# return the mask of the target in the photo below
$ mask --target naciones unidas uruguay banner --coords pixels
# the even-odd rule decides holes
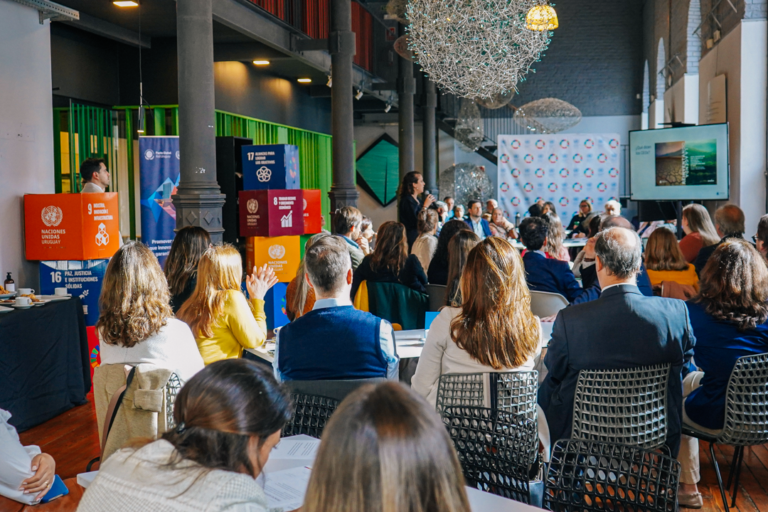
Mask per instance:
[[[587,199],[592,203],[594,211],[602,212],[606,201],[619,198],[620,142],[618,134],[553,134],[549,135],[501,135],[498,139],[499,155],[498,172],[499,204],[511,220],[517,212],[524,216],[528,208],[540,199],[553,202],[564,225],[577,213],[580,201]]]
[[[139,137],[140,177],[141,228],[141,241],[148,246],[157,257],[162,267],[168,254],[175,235],[174,230],[176,226],[176,211],[171,197],[177,192],[180,174],[179,136]]]

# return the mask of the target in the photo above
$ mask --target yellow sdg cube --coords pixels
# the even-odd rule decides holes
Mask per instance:
[[[283,236],[281,237],[250,237],[246,239],[246,269],[249,274],[255,266],[260,267],[265,264],[273,269],[280,282],[289,282],[295,277],[301,258],[301,236]]]

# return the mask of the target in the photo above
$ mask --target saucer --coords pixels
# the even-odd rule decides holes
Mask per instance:
[[[4,306],[0,306],[0,314],[4,313],[8,313],[14,310],[13,309],[13,308],[6,307]]]
[[[14,303],[9,305],[12,307],[18,309],[29,309],[33,307],[33,305],[32,304],[26,305],[18,305]]]

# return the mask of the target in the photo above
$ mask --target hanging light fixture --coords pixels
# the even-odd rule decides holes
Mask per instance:
[[[145,113],[143,93],[142,57],[142,48],[140,43],[139,48],[139,86],[140,92],[139,99],[138,124],[137,133],[142,134],[145,132]],[[139,8],[138,17],[138,27],[139,41],[141,41],[142,28],[141,21],[141,8]]]
[[[559,25],[556,11],[552,6],[545,3],[531,7],[526,16],[526,28],[530,30],[542,32],[557,29]]]

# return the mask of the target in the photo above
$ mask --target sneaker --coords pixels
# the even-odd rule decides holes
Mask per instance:
[[[703,505],[703,501],[701,493],[697,492],[692,494],[678,494],[678,502],[680,507],[692,509],[700,509]]]

